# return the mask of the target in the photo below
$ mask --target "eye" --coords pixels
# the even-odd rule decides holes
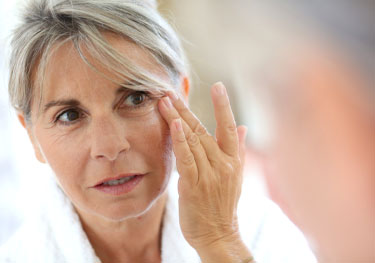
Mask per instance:
[[[139,106],[145,102],[148,97],[146,93],[145,92],[137,91],[127,96],[124,101],[123,104],[128,107],[134,107]]]
[[[80,118],[81,116],[80,112],[76,110],[72,109],[69,109],[60,114],[56,119],[56,121],[58,121],[64,124],[69,124],[74,122]]]

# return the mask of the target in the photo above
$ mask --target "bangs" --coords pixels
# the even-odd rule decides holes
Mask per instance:
[[[107,79],[118,85],[126,88],[135,90],[146,91],[156,96],[162,96],[169,90],[173,90],[178,82],[174,74],[149,51],[145,48],[136,44],[133,40],[125,36],[113,33],[114,36],[119,37],[134,44],[139,48],[146,52],[149,58],[148,64],[157,64],[162,70],[164,74],[168,76],[168,80],[165,80],[156,74],[135,63],[131,59],[121,52],[113,47],[103,35],[104,32],[100,31],[95,28],[91,28],[88,30],[84,27],[82,28],[84,37],[79,36],[76,38],[72,39],[75,48],[84,62],[93,70]],[[97,65],[98,65],[110,73],[103,72]],[[121,80],[120,82],[116,80]]]
[[[166,80],[138,65],[121,52],[113,47],[104,36],[104,33],[110,33],[117,37],[121,38],[136,45],[136,43],[127,37],[110,32],[105,32],[92,28],[86,30],[82,27],[83,33],[61,40],[57,39],[50,41],[49,45],[45,47],[44,51],[40,58],[37,68],[36,74],[34,78],[34,84],[39,90],[38,94],[39,100],[38,107],[40,112],[41,103],[43,96],[43,87],[47,65],[55,51],[68,42],[72,42],[74,48],[85,63],[92,70],[106,79],[117,85],[128,89],[147,92],[156,98],[160,98],[164,96],[167,91],[174,90],[179,84],[173,74],[146,49],[137,45],[137,47],[145,51],[149,58],[148,64],[157,64],[169,78]],[[33,93],[30,97],[35,97]]]
[[[169,24],[158,14],[156,9],[150,7],[145,1],[137,0],[97,0],[93,1],[69,0],[50,1],[46,0],[32,0],[24,9],[21,19],[21,23],[16,27],[12,39],[12,49],[10,65],[9,92],[11,103],[18,111],[23,112],[28,120],[31,115],[31,107],[32,101],[37,100],[41,101],[43,93],[43,87],[47,64],[55,50],[67,42],[71,42],[75,50],[86,64],[94,71],[119,86],[133,90],[146,91],[155,97],[161,97],[169,90],[180,90],[181,75],[188,75],[184,54],[179,39]],[[107,32],[133,44],[146,53],[147,57],[146,62],[159,67],[156,72],[136,63],[138,58],[133,59],[132,53],[124,52],[112,45],[106,37]],[[164,74],[162,78],[159,70]]]

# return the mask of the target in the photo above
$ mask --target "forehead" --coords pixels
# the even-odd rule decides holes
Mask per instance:
[[[93,88],[96,86],[119,86],[114,83],[123,83],[128,79],[122,79],[103,64],[101,58],[95,56],[85,47],[84,42],[81,46],[82,53],[87,62],[82,58],[71,40],[63,43],[56,43],[47,62],[44,74],[42,96],[44,101],[50,96],[54,97],[55,93],[61,93],[61,91],[68,93],[78,89],[71,89],[89,85]],[[110,46],[117,52],[136,66],[141,68],[156,77],[164,81],[168,79],[166,74],[161,65],[157,63],[150,53],[133,42],[125,38],[112,33],[106,32],[102,34]]]

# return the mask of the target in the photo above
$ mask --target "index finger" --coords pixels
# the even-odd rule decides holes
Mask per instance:
[[[206,129],[200,121],[176,93],[172,92],[168,92],[168,95],[172,102],[174,107],[178,113],[191,130],[193,132],[198,136],[203,147],[206,153],[209,160],[211,160],[216,157],[217,157],[220,152],[220,150],[215,139],[208,133]]]
[[[215,118],[217,123],[216,134],[217,141],[219,146],[222,151],[231,156],[238,156],[239,150],[239,144],[238,139],[237,128],[226,90],[224,86],[221,82],[217,82],[211,89],[211,95],[213,102],[214,106]]]

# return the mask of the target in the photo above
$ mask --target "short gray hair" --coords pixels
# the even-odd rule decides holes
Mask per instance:
[[[82,45],[85,45],[91,56],[101,62],[105,68],[110,69],[114,74],[122,79],[126,78],[130,80],[131,85],[119,84],[134,89],[146,89],[152,92],[160,94],[171,88],[171,86],[135,64],[117,51],[107,42],[102,33],[111,32],[133,42],[148,52],[170,77],[171,83],[176,88],[182,74],[187,74],[186,70],[185,57],[176,33],[158,13],[155,7],[150,5],[150,1],[142,0],[29,0],[23,11],[20,24],[16,27],[12,39],[11,46],[9,92],[11,103],[17,110],[23,112],[29,121],[31,113],[31,105],[34,95],[34,84],[42,85],[46,64],[55,47],[71,41],[83,60],[92,68],[105,77],[104,73],[100,72],[91,64],[82,52]],[[34,81],[33,77],[33,71],[37,73]]]

